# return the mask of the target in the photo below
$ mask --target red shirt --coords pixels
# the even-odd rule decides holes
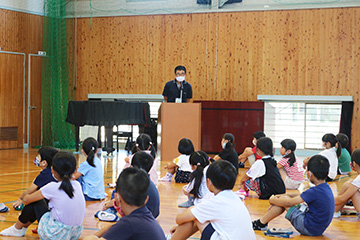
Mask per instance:
[[[261,159],[262,157],[256,153],[256,145],[253,149],[252,147],[252,152],[254,153],[255,157],[255,161]]]

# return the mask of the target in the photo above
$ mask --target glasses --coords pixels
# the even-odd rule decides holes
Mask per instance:
[[[185,76],[186,74],[183,70],[182,72],[178,72],[174,75],[177,76]]]

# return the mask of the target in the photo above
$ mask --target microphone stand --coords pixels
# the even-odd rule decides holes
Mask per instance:
[[[183,95],[182,97],[183,93],[183,82],[181,82],[180,91],[180,99],[182,104],[182,99]]]

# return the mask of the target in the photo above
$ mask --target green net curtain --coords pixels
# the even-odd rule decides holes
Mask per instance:
[[[68,101],[73,100],[74,70],[74,18],[66,18],[66,12],[67,4],[72,4],[67,1],[51,0],[44,0],[44,10],[45,14],[44,21],[43,45],[47,56],[43,61],[42,78],[42,88],[43,132],[43,145],[48,145],[64,149],[75,148],[74,133],[74,126],[65,122],[67,111]]]

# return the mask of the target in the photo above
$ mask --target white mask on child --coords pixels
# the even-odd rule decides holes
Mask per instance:
[[[256,141],[254,139],[252,142],[255,147],[256,145]]]
[[[226,147],[227,142],[223,142],[222,144],[222,148],[225,149]]]

